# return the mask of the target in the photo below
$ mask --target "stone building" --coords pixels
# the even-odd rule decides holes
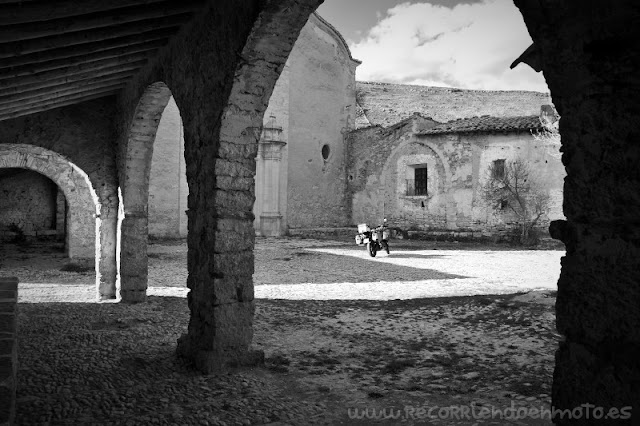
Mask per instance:
[[[416,114],[410,118],[387,128],[378,126],[359,129],[349,134],[348,190],[354,222],[377,224],[386,216],[391,226],[407,230],[427,231],[431,234],[473,237],[505,234],[517,219],[508,208],[497,213],[483,200],[481,188],[486,181],[489,165],[499,162],[503,165],[518,158],[524,160],[530,167],[539,189],[550,196],[549,210],[541,219],[537,227],[546,231],[550,221],[564,218],[562,211],[562,186],[565,173],[557,152],[558,146],[536,140],[532,133],[543,130],[539,115],[519,117],[475,117],[440,123],[430,118]]]
[[[314,12],[301,31],[275,86],[266,111],[256,159],[255,200],[254,209],[256,234],[264,236],[283,236],[289,228],[344,225],[350,222],[344,199],[345,135],[355,128],[355,69],[360,62],[352,58],[348,46],[337,30]],[[187,191],[184,157],[184,145],[179,112],[172,98],[168,104],[161,118],[155,141],[149,188],[149,235],[156,237],[175,237],[186,236],[186,201]]]
[[[143,303],[147,290],[148,184],[153,146],[160,117],[172,95],[180,111],[184,130],[185,164],[188,186],[188,305],[191,313],[187,331],[178,341],[176,351],[205,373],[261,359],[251,348],[255,304],[252,277],[254,229],[254,181],[260,129],[271,93],[299,34],[321,0],[165,1],[157,8],[136,0],[35,2],[3,1],[0,17],[0,144],[4,150],[2,167],[28,169],[47,176],[63,190],[70,213],[83,225],[87,219],[96,227],[97,298]],[[587,403],[605,409],[635,405],[640,399],[640,285],[640,156],[639,152],[640,66],[640,3],[628,0],[605,2],[565,1],[561,4],[531,0],[515,0],[534,43],[514,64],[522,62],[544,73],[555,106],[561,116],[562,159],[567,175],[564,182],[563,212],[567,219],[551,222],[550,233],[566,245],[556,300],[557,330],[563,337],[557,350],[551,402],[556,409],[571,410]],[[3,399],[15,396],[15,328],[3,334],[1,393]],[[2,400],[1,422],[10,421],[12,402]],[[86,190],[96,196],[87,206],[75,194]],[[15,310],[8,311],[0,326],[15,324]],[[576,424],[569,417],[562,417],[555,424]],[[118,212],[122,211],[120,240],[117,236]],[[578,423],[603,424],[584,419]]]

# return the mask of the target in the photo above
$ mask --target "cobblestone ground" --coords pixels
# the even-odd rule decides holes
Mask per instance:
[[[200,376],[174,356],[176,340],[187,329],[188,311],[185,298],[152,296],[148,303],[137,305],[82,303],[77,293],[92,295],[94,277],[87,265],[71,264],[57,252],[39,247],[22,247],[22,251],[4,246],[0,260],[0,275],[18,275],[27,286],[19,307],[19,333],[18,424],[206,425],[413,424],[471,425],[476,424],[551,424],[548,417],[554,353],[559,337],[555,332],[554,291],[546,290],[514,295],[485,295],[397,300],[256,300],[254,347],[265,351],[266,365],[209,376]],[[348,249],[349,242],[302,240],[257,240],[255,285],[314,283],[371,282],[383,275],[390,281],[452,278],[452,273],[435,269],[428,271],[377,261],[370,272],[363,272],[355,259],[323,251]],[[186,248],[184,244],[167,243],[150,246],[150,286],[183,291],[186,274]],[[448,250],[487,251],[487,247],[447,244],[397,242],[397,251]],[[546,420],[537,420],[541,407]],[[488,247],[509,252],[505,247]]]

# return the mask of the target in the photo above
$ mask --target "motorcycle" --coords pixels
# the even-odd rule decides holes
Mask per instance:
[[[358,246],[366,245],[368,253],[372,257],[376,256],[377,252],[384,249],[388,255],[390,253],[388,239],[389,241],[390,232],[388,229],[386,223],[387,221],[385,217],[382,225],[376,228],[372,229],[366,224],[358,224],[358,233],[355,237],[355,241]]]

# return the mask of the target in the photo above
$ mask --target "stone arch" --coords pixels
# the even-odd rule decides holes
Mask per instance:
[[[97,196],[86,174],[74,164],[61,155],[49,150],[35,146],[23,144],[0,144],[0,168],[19,168],[28,169],[39,173],[49,178],[64,192],[68,205],[68,228],[66,238],[66,250],[69,258],[95,258],[97,253],[96,236],[96,218],[100,211]]]
[[[385,163],[382,170],[379,188],[383,199],[382,216],[386,216],[393,211],[393,206],[394,199],[397,204],[396,189],[397,178],[393,176],[397,161],[401,155],[413,146],[417,145],[425,148],[432,153],[436,160],[436,165],[438,172],[439,179],[438,186],[438,194],[444,198],[445,206],[444,218],[446,227],[453,226],[455,218],[455,207],[453,198],[450,192],[452,176],[448,162],[438,147],[434,144],[430,142],[418,139],[412,134],[392,150]],[[387,217],[390,221],[393,218]]]
[[[217,106],[202,96],[191,96],[187,100],[179,86],[175,87],[176,99],[189,106],[192,112],[185,111],[183,118],[185,135],[185,152],[189,188],[188,215],[188,283],[188,302],[191,313],[188,331],[178,342],[178,353],[192,361],[201,371],[210,372],[231,364],[250,362],[261,355],[248,350],[252,339],[253,310],[255,305],[252,279],[254,262],[253,247],[255,236],[253,211],[256,158],[264,113],[276,82],[299,34],[311,14],[321,2],[320,0],[268,0],[263,3],[234,68],[232,85],[223,105],[222,114],[213,116]],[[216,88],[207,86],[202,90],[215,93]],[[206,123],[209,113],[214,121]]]
[[[147,287],[148,267],[147,247],[148,239],[148,209],[149,179],[153,154],[153,145],[161,116],[171,97],[171,91],[164,82],[156,82],[148,86],[138,101],[129,130],[124,165],[121,169],[121,186],[124,215],[121,226],[121,256],[120,269],[121,287],[120,292],[122,298],[128,301],[145,301]]]

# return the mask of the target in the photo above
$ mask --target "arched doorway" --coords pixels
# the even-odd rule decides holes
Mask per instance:
[[[86,174],[72,163],[57,153],[41,148],[29,145],[9,144],[1,144],[0,149],[0,168],[9,169],[28,169],[45,176],[57,185],[66,200],[68,207],[65,212],[66,218],[66,252],[69,258],[92,258],[96,256],[96,218],[99,213],[99,207],[96,195]]]

